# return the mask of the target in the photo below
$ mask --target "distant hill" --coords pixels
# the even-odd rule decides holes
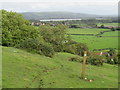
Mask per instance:
[[[79,13],[65,12],[26,12],[22,13],[25,19],[34,20],[48,19],[76,19],[85,18],[89,18],[102,17],[100,15],[96,15],[88,14]]]

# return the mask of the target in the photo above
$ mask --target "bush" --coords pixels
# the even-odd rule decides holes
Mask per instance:
[[[118,57],[116,56],[112,59],[111,57],[107,57],[106,59],[108,64],[118,64]]]
[[[104,28],[104,25],[99,26],[102,28]]]
[[[102,66],[104,61],[102,57],[100,56],[91,56],[87,58],[86,63],[87,64],[95,65],[98,66]],[[80,57],[76,57],[78,56],[69,58],[69,61],[71,61],[83,63],[83,57],[81,60]]]
[[[107,58],[107,63],[110,64],[114,64],[114,60],[112,59],[110,58],[112,57],[107,57],[106,60]]]
[[[64,48],[64,52],[69,52],[67,53],[75,54],[76,52],[76,44],[72,44],[70,45],[65,45]]]
[[[42,44],[44,45],[40,45],[42,46],[40,50],[41,53],[42,51],[42,54],[46,56],[51,57],[54,55],[54,50],[50,44]]]
[[[115,56],[114,59],[114,64],[118,64],[119,63],[118,60],[118,56]]]
[[[115,49],[111,49],[108,51],[109,57],[107,54],[106,59],[106,60],[108,64],[118,64],[119,53],[119,51],[117,56],[116,53]]]
[[[115,31],[116,29],[112,27],[111,30],[111,31]]]
[[[35,39],[31,38],[27,40],[26,40],[19,45],[19,48],[22,48],[28,51],[33,51],[39,54],[42,54],[46,56],[51,57],[54,55],[54,51],[51,45],[45,42],[40,38],[41,39],[37,38]]]
[[[84,56],[84,51],[87,51],[88,53],[88,48],[86,44],[82,43],[77,43],[76,46],[76,54],[82,56]]]
[[[64,42],[66,38],[65,33],[66,35],[65,28],[66,30],[66,26],[62,25],[58,25],[53,27],[54,26],[45,25],[43,26],[41,26],[40,29],[40,33],[44,40],[52,45],[54,49],[54,51],[58,52],[63,51],[64,43]]]
[[[90,56],[90,58],[89,56],[87,60],[88,62],[88,63],[92,64],[90,65],[102,66],[104,61],[102,57],[100,56]]]
[[[80,28],[80,26],[78,25],[71,25],[68,27],[73,28]]]
[[[74,41],[70,40],[68,40],[68,42],[64,44],[64,48],[63,51],[66,52],[73,54],[80,55],[80,56],[84,56],[84,51],[87,51],[88,53],[88,48],[86,44],[82,43],[78,43]]]
[[[117,54],[116,53],[115,49],[113,49],[111,48],[108,52],[110,56]]]
[[[69,58],[69,61],[79,62],[82,63],[83,61],[83,60],[79,58],[81,57],[76,57],[78,56]]]

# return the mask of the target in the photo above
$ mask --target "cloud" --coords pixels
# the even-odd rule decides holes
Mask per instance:
[[[118,2],[120,0],[1,0],[0,2]]]
[[[117,14],[117,10],[118,6],[117,4],[118,0],[33,0],[35,1],[31,0],[10,0],[15,2],[8,2],[8,0],[4,0],[4,2],[2,2],[2,6],[1,9],[5,9],[9,11],[13,11],[20,12],[37,12],[52,11],[63,11],[76,12],[83,13],[98,14]]]

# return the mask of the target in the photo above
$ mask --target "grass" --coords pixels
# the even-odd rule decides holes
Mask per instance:
[[[81,75],[81,67],[82,67],[80,63],[68,61],[69,58],[75,56],[77,56],[76,55],[60,52],[62,53],[56,53],[54,57],[52,58],[46,57],[41,55],[29,53],[25,51],[10,47],[2,47],[3,49],[3,75],[2,79],[3,83],[3,88],[117,88],[118,86],[118,79],[117,81],[118,76],[117,71],[118,71],[117,66],[114,65],[104,64],[104,66],[100,67],[88,65],[86,65],[86,77],[90,79],[94,79],[94,81],[92,82],[90,82],[80,79]],[[83,58],[81,57],[80,57],[81,59]]]
[[[92,28],[93,29],[87,28],[82,29],[80,28],[68,28],[67,31],[68,34],[97,34],[101,32],[102,31],[107,31],[111,29],[104,29]]]
[[[120,31],[114,31],[110,32],[106,32],[101,36],[118,36],[119,34],[117,33],[120,33]]]
[[[78,35],[71,35],[71,38],[76,41],[78,42],[85,43],[86,43],[88,47],[90,50],[97,49],[111,48],[115,48],[118,49],[118,40],[120,37],[102,37],[90,36],[84,35],[86,36]],[[68,30],[67,28],[67,33],[72,34],[97,34],[103,31],[107,31],[111,29],[104,29],[92,28],[94,29],[87,28],[83,29],[77,28],[69,28]],[[113,31],[111,32],[106,32],[100,36],[118,36],[118,32],[120,31]]]
[[[117,48],[118,50],[118,40],[120,37],[103,37],[89,36],[85,36],[75,35],[71,35],[71,38],[76,41],[78,41],[76,42],[86,43],[88,47],[90,50],[97,49],[111,48]]]
[[[108,26],[118,26],[118,23],[99,23],[96,25],[101,26],[101,25]]]

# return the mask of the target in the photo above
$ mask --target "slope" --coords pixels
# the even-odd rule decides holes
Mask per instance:
[[[3,49],[3,79],[2,77],[3,83],[3,88],[74,88],[115,88],[118,86],[117,81],[118,76],[117,73],[117,66],[106,64],[103,65],[105,66],[99,67],[88,65],[86,67],[86,77],[89,79],[94,79],[94,81],[92,82],[88,82],[87,80],[83,80],[80,78],[81,74],[81,65],[80,63],[68,61],[69,58],[74,56],[76,56],[68,53],[56,53],[56,55],[52,58],[46,57],[41,55],[29,53],[25,51],[10,47],[2,47]]]

